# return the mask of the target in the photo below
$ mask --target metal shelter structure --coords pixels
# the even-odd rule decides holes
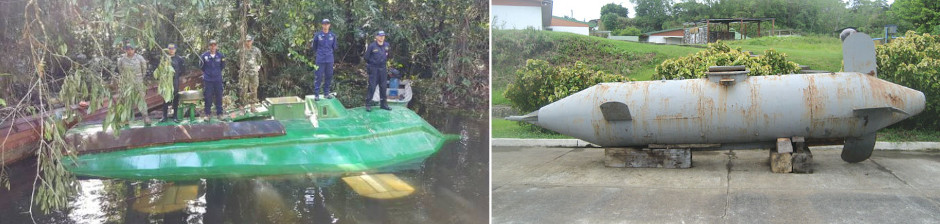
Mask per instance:
[[[740,39],[746,39],[746,30],[749,23],[757,23],[758,31],[758,37],[762,36],[761,22],[771,21],[771,27],[770,34],[773,35],[775,27],[775,18],[719,18],[715,19],[704,19],[694,22],[693,30],[687,29],[686,36],[692,35],[700,37],[696,38],[695,37],[687,38],[690,44],[699,44],[712,43],[721,40],[736,40],[735,33],[731,31],[732,24],[735,24],[737,29],[742,32]],[[716,30],[711,30],[712,24],[720,24]],[[704,29],[704,32],[698,32],[703,29]]]

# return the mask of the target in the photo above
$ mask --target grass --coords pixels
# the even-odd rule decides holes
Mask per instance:
[[[836,72],[841,70],[842,64],[842,48],[840,40],[836,37],[816,36],[793,36],[791,37],[765,37],[752,39],[731,41],[726,42],[729,46],[740,47],[744,50],[751,51],[757,54],[761,54],[768,49],[774,49],[779,52],[786,53],[788,59],[802,65],[807,65],[814,70],[823,70]]]
[[[514,121],[510,121],[501,119],[491,119],[492,123],[492,138],[517,138],[540,139],[570,139],[571,137],[555,133],[547,134],[549,133],[542,133],[528,130],[527,128],[520,126]]]
[[[635,80],[649,80],[653,73],[656,66],[666,59],[687,55],[701,50],[701,48],[669,45],[659,45],[612,40],[598,37],[580,35],[571,33],[533,30],[493,30],[492,59],[493,57],[492,85],[493,89],[505,89],[507,85],[515,79],[515,71],[524,66],[527,59],[539,59],[544,60],[555,66],[568,66],[580,61],[587,63],[593,69],[612,74],[617,74],[627,76]],[[498,101],[494,93],[493,102]]]
[[[877,138],[878,141],[897,142],[918,141],[935,142],[940,142],[940,131],[936,130],[908,130],[896,128],[889,128],[878,131]]]

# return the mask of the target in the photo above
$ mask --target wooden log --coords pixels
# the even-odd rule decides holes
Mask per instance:
[[[134,128],[123,130],[116,136],[111,132],[72,133],[65,137],[66,142],[73,145],[79,154],[95,153],[177,143],[184,142],[197,142],[230,139],[279,136],[286,134],[284,127],[279,121],[271,120],[262,120],[260,121],[253,121],[207,124],[160,126]]]
[[[691,150],[687,148],[675,149],[651,149],[629,148],[605,148],[605,157],[604,162],[606,167],[620,167],[643,168],[691,168]]]
[[[790,138],[778,138],[777,141],[776,146],[778,154],[779,153],[792,153],[793,151],[792,142],[791,144]]]
[[[792,154],[792,173],[813,173],[813,156],[808,148],[801,149],[803,150],[798,150]]]
[[[779,153],[775,150],[771,150],[770,157],[771,172],[776,173],[792,173],[792,157],[791,153]]]

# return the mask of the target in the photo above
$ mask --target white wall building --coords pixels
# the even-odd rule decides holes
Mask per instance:
[[[590,24],[584,23],[585,22],[574,21],[562,18],[556,17],[552,17],[550,28],[552,31],[567,32],[579,34],[584,35],[590,35]]]
[[[551,18],[551,1],[547,0],[493,0],[491,7],[491,22],[493,27],[499,29],[532,29],[541,30],[549,25]]]

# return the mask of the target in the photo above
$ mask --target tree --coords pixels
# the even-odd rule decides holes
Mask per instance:
[[[645,31],[652,31],[661,30],[663,27],[663,23],[668,20],[671,16],[669,11],[671,7],[671,0],[631,0],[631,2],[635,4],[636,21],[641,29]]]
[[[601,14],[602,18],[603,16],[608,14],[612,14],[623,17],[629,17],[629,9],[621,5],[612,3],[608,3],[601,8]]]
[[[912,24],[914,30],[920,33],[927,33],[940,34],[940,4],[935,0],[896,0],[890,9],[891,13]]]

